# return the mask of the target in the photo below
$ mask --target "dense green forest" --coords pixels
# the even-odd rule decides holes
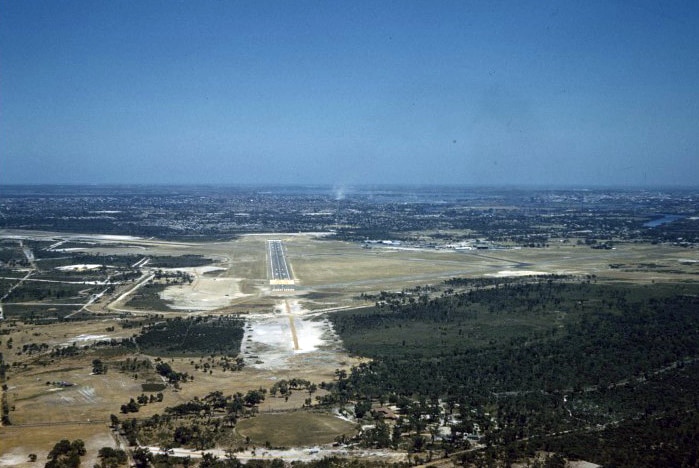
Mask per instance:
[[[485,453],[491,458],[509,460],[538,449],[554,449],[572,458],[581,458],[611,466],[651,466],[663,459],[697,460],[688,450],[699,433],[696,416],[699,405],[699,285],[688,283],[636,285],[626,284],[597,284],[594,279],[548,278],[524,282],[503,280],[469,284],[463,293],[445,289],[442,293],[413,291],[398,294],[382,293],[374,307],[329,315],[350,352],[373,358],[370,363],[361,365],[329,386],[334,392],[325,400],[356,401],[374,400],[395,402],[448,400],[465,433],[480,427],[487,450],[467,456],[474,460]],[[638,452],[632,464],[612,455],[616,446],[632,431],[635,437],[626,441],[625,450]],[[595,443],[573,443],[583,437],[595,439]],[[655,439],[677,442],[654,444]],[[429,411],[430,403],[424,403],[424,411]]]

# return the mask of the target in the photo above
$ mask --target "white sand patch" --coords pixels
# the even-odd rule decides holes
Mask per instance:
[[[104,265],[100,264],[78,264],[74,265],[70,265],[57,267],[55,268],[62,271],[73,271],[92,270],[101,268]]]
[[[349,417],[341,413],[339,408],[335,408],[332,412],[335,417],[344,421],[351,423],[356,424],[356,419],[352,418]],[[343,407],[342,411],[345,411]]]
[[[29,453],[35,453],[29,451],[29,449],[18,447],[7,453],[0,455],[0,466],[20,466],[24,465],[28,466],[33,465],[29,462],[28,457]],[[38,465],[38,462],[33,463]]]
[[[166,268],[162,271],[182,272],[199,276],[209,272],[218,271],[225,271],[227,268],[211,265],[207,265],[209,266],[193,267]]]
[[[122,235],[91,235],[84,237],[103,240],[122,241],[137,240],[142,239],[134,236]]]
[[[294,351],[297,353],[306,353],[316,351],[322,346],[326,345],[327,343],[323,337],[327,330],[327,324],[322,322],[295,319],[295,326],[297,334],[299,349]]]
[[[257,354],[283,353],[288,354],[293,352],[294,348],[290,325],[288,317],[284,316],[275,317],[260,317],[256,320],[251,320],[252,325],[252,329],[245,338],[245,340],[254,342],[253,346]]]
[[[63,343],[64,346],[71,345],[75,343],[80,343],[93,342],[107,339],[111,338],[107,335],[82,334],[69,339],[67,342]]]
[[[169,286],[159,294],[162,300],[170,302],[169,307],[175,310],[213,310],[228,306],[233,299],[247,296],[240,291],[240,278],[211,278],[199,277],[191,284]]]
[[[107,335],[82,334],[81,334],[68,341],[70,342],[87,341],[100,340],[105,339],[110,337]]]
[[[529,276],[546,275],[551,274],[547,272],[528,270],[502,270],[496,273],[488,274],[484,276],[499,277],[508,277]]]
[[[226,268],[214,266],[202,266],[204,267],[199,267],[195,268],[197,274],[202,274],[214,271],[224,271],[227,269]]]
[[[326,320],[320,321],[303,316],[309,312],[304,310],[297,301],[290,300],[279,303],[274,309],[273,313],[267,314],[250,315],[246,324],[241,351],[246,360],[246,365],[260,369],[287,369],[311,360],[319,360],[336,359],[340,344],[330,322]],[[294,330],[297,335],[294,341]]]
[[[602,466],[591,462],[583,461],[568,461],[567,467],[568,466],[571,468],[599,468]]]

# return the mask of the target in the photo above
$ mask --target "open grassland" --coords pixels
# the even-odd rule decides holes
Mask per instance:
[[[74,356],[49,358],[47,366],[31,365],[21,371],[16,372],[8,382],[8,403],[15,409],[9,413],[13,425],[56,424],[69,422],[86,423],[97,421],[108,424],[110,414],[118,414],[121,405],[143,393],[142,384],[151,381],[160,380],[154,373],[143,371],[136,373],[119,372],[117,363],[123,356],[105,357],[97,350],[90,350]],[[92,361],[100,356],[109,369],[105,375],[92,375]],[[157,410],[158,404],[143,407],[143,413]]]
[[[100,340],[119,339],[130,337],[135,331],[121,327],[122,320],[115,318],[106,318],[97,320],[70,322],[58,322],[47,325],[40,325],[26,324],[20,321],[7,320],[3,323],[0,350],[3,354],[6,363],[11,362],[17,367],[34,366],[33,362],[44,360],[53,348],[69,346],[74,343],[80,348]],[[33,344],[46,344],[47,351],[41,354],[23,352],[23,347]]]
[[[592,275],[607,279],[650,282],[684,279],[695,280],[699,278],[699,264],[685,261],[695,257],[692,251],[672,246],[637,244],[620,244],[613,250],[594,250],[584,246],[552,243],[552,247],[544,249],[526,249],[463,251],[406,250],[379,247],[367,249],[358,244],[295,237],[284,240],[295,277],[299,279],[301,291],[314,291],[326,294],[320,302],[332,302],[332,297],[343,303],[356,301],[356,296],[362,292],[376,292],[382,290],[397,290],[418,285],[435,284],[451,277],[465,276],[469,277],[523,275],[530,273]],[[652,265],[647,261],[653,259]]]

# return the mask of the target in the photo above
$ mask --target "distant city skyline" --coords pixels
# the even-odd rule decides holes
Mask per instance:
[[[699,4],[695,2],[609,1],[584,2],[446,1],[313,2],[249,1],[4,2],[0,12],[0,184],[270,184],[355,186],[378,184],[553,186],[699,186]]]

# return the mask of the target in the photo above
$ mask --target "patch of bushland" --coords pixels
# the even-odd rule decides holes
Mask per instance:
[[[172,256],[159,256],[151,257],[148,266],[154,268],[177,268],[196,267],[210,265],[212,260],[201,255],[190,255]]]
[[[167,306],[168,302],[164,300],[160,297],[160,293],[165,290],[168,286],[167,284],[151,282],[139,288],[130,298],[126,304],[129,307],[137,309],[164,311],[172,310]]]
[[[198,356],[206,354],[225,354],[234,356],[239,353],[244,331],[243,329],[244,321],[234,317],[199,317],[189,318],[178,318],[167,319],[150,325],[144,326],[141,333],[136,340],[142,352],[150,355],[167,356]]]

